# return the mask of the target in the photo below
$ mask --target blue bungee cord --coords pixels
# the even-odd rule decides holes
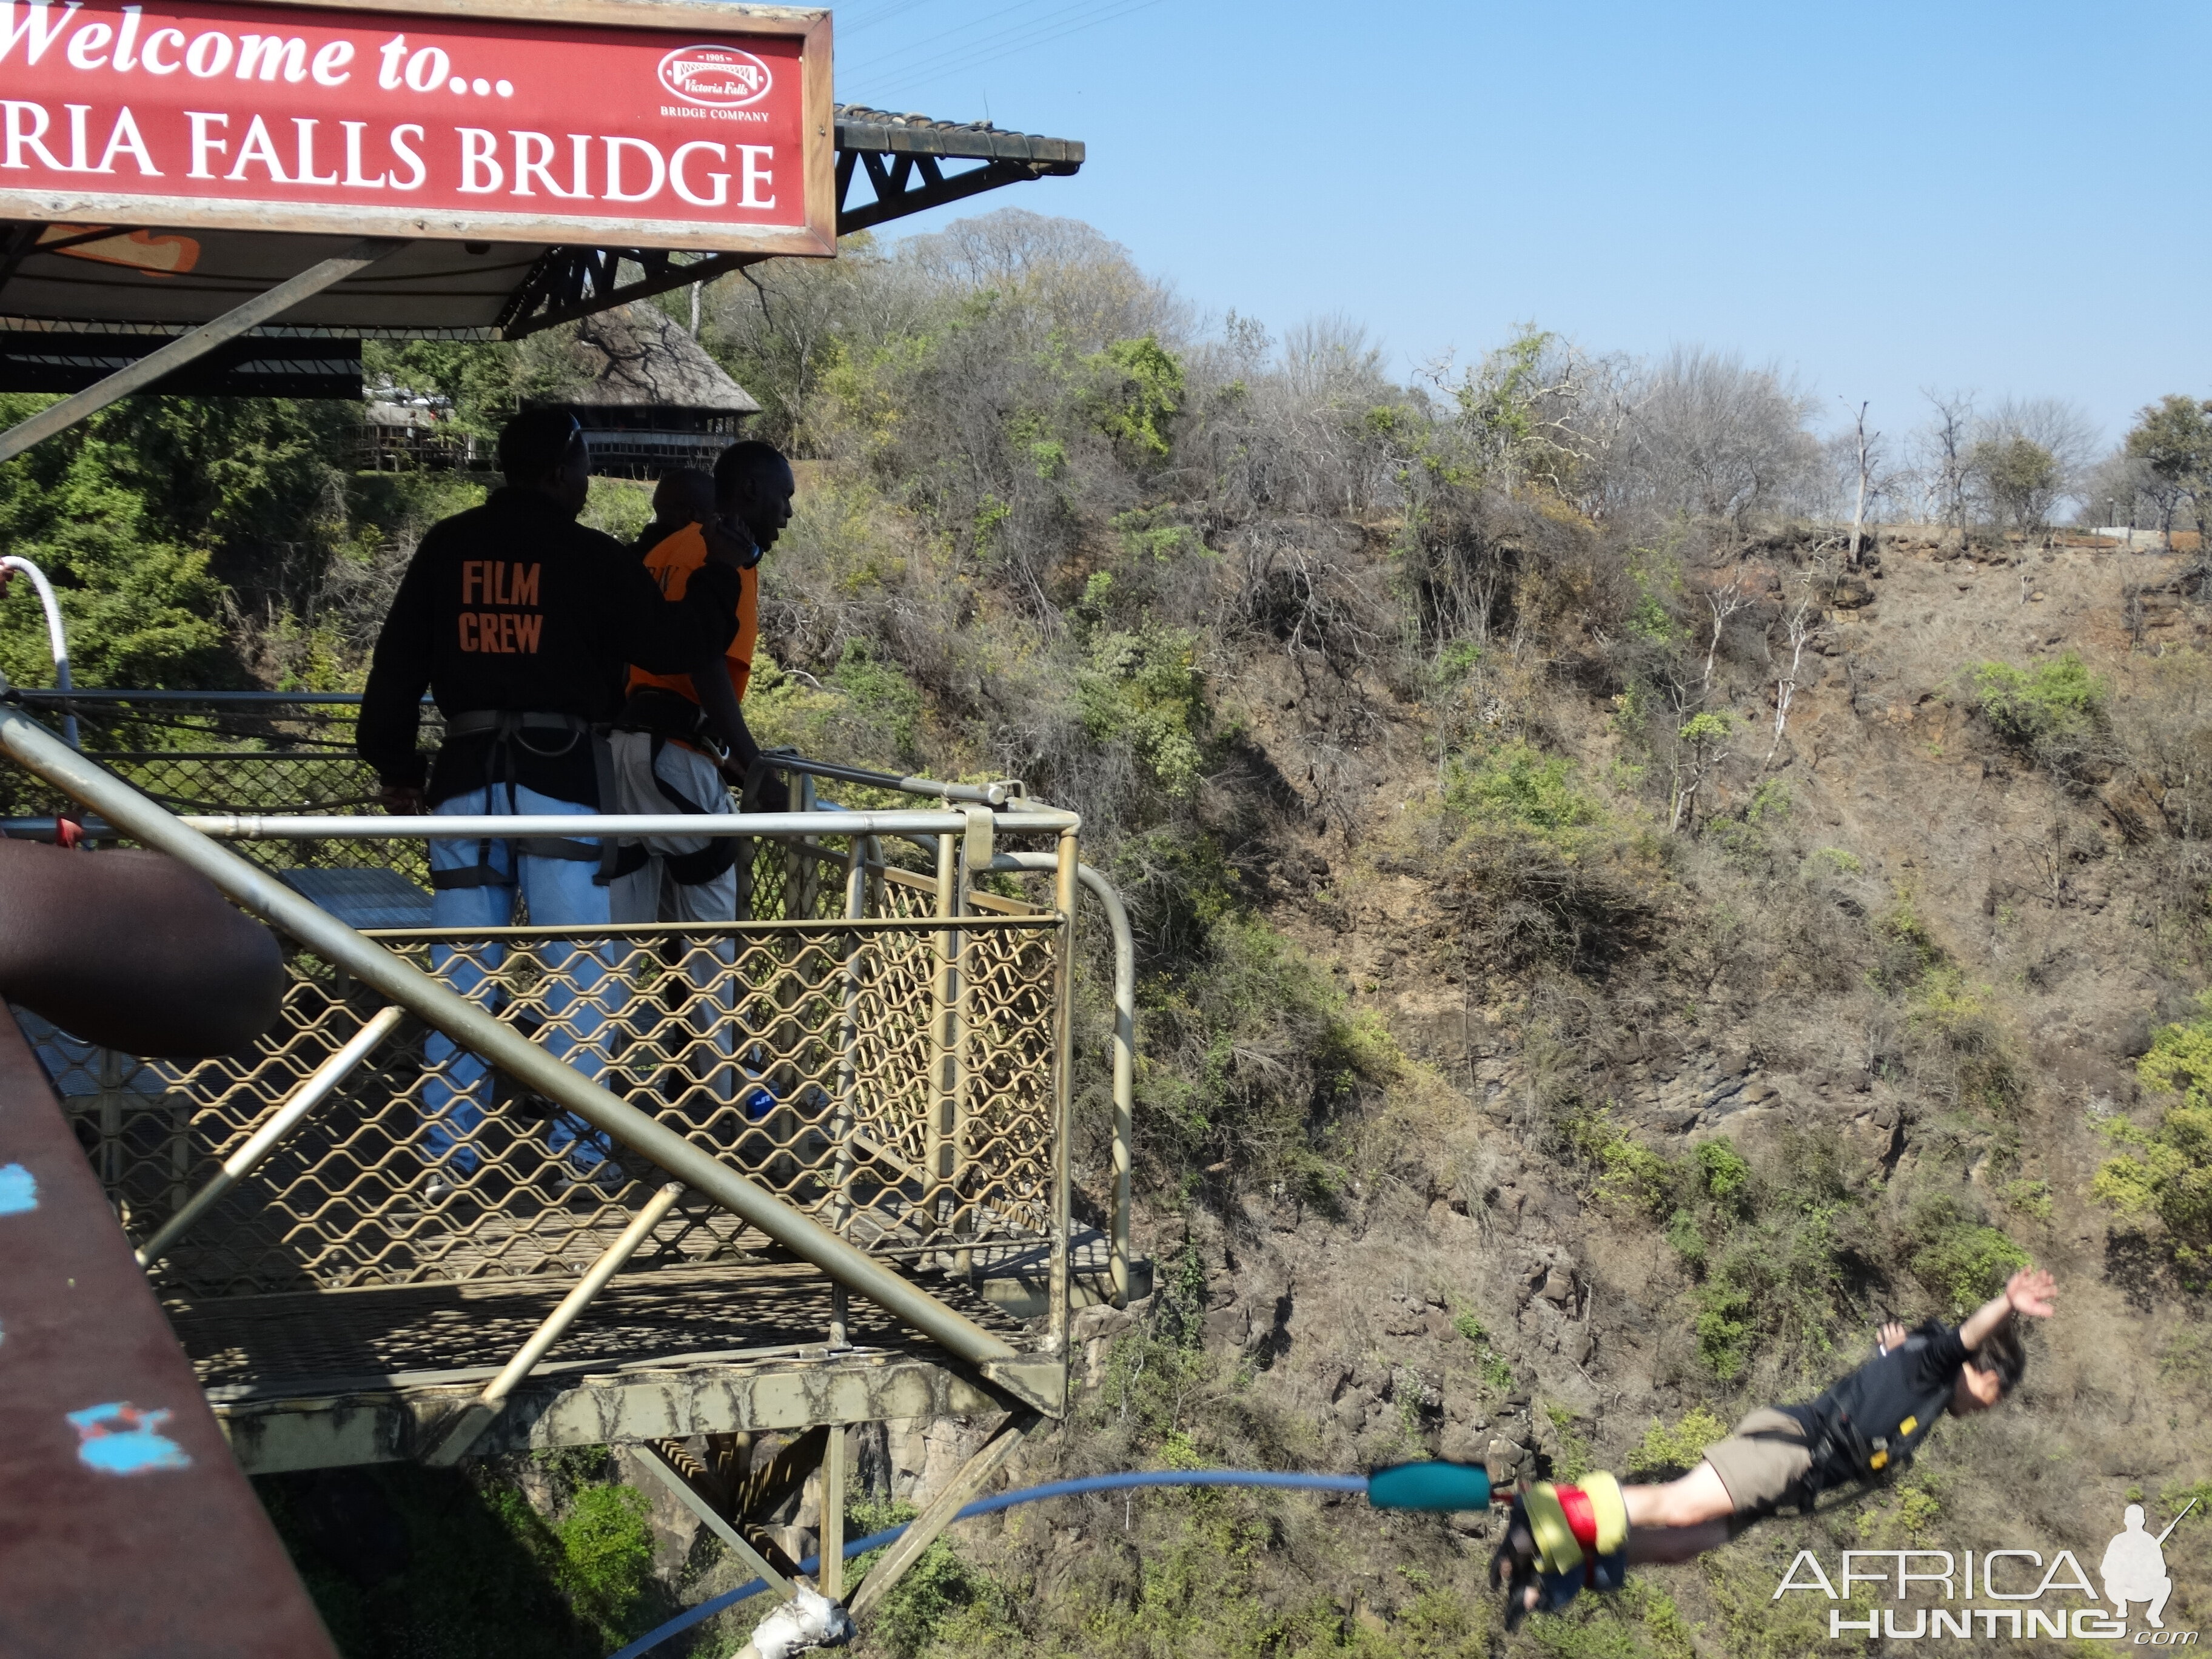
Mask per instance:
[[[1492,1497],[1488,1475],[1480,1467],[1435,1461],[1394,1466],[1364,1475],[1228,1470],[1167,1470],[1123,1472],[1050,1483],[980,1499],[961,1509],[954,1518],[963,1521],[1049,1498],[1134,1488],[1179,1486],[1236,1486],[1364,1493],[1373,1509],[1419,1510],[1479,1510],[1487,1508]],[[767,1589],[766,1581],[756,1578],[684,1612],[611,1655],[610,1659],[638,1659],[670,1638],[726,1608]],[[893,1544],[908,1528],[907,1522],[847,1543],[842,1553],[847,1559]],[[798,1565],[800,1576],[811,1576],[818,1570],[819,1556],[811,1556]]]

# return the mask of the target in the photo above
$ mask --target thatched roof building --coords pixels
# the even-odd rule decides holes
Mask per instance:
[[[641,302],[587,318],[577,325],[568,352],[576,376],[557,396],[546,398],[574,409],[585,427],[595,473],[651,478],[675,467],[707,465],[738,434],[742,419],[761,407],[676,321],[653,305]]]

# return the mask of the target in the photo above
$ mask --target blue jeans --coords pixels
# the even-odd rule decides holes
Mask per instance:
[[[609,889],[595,883],[597,862],[517,854],[515,842],[494,839],[489,845],[489,864],[504,884],[433,890],[432,923],[436,927],[499,927],[511,923],[519,888],[533,925],[604,927],[610,919]],[[538,948],[549,979],[536,1012],[546,1022],[540,1046],[595,1082],[605,1074],[607,1018],[603,1001],[611,975],[602,954],[588,949],[547,942]],[[442,1034],[432,1033],[425,1046],[429,1071],[423,1087],[423,1142],[428,1160],[465,1176],[481,1161],[475,1141],[485,1115],[481,1095],[488,1065]],[[511,804],[507,788],[478,789],[441,801],[432,810],[439,815],[591,815],[592,809],[517,787]],[[621,1183],[605,1137],[565,1112],[549,1121],[547,1142],[581,1175]],[[432,945],[432,969],[458,994],[473,1000],[505,958],[502,945],[489,942],[473,946]],[[472,838],[429,842],[433,872],[476,866],[483,843]]]

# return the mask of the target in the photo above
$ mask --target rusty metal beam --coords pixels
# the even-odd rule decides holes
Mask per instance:
[[[258,1499],[236,1464],[87,1161],[13,1019],[0,1022],[0,1651],[13,1659],[170,1659],[186,1653],[252,1659],[335,1659],[334,1651]]]
[[[764,1581],[777,1596],[788,1600],[793,1588],[787,1575],[754,1547],[739,1526],[734,1525],[697,1489],[682,1468],[657,1443],[644,1446],[641,1451],[648,1468],[734,1553],[745,1568]]]
[[[451,1467],[467,1453],[505,1407],[507,1400],[672,1209],[684,1191],[681,1182],[670,1182],[653,1196],[476,1400],[466,1407],[426,1461],[432,1467]]]
[[[347,1043],[327,1059],[221,1168],[216,1176],[189,1200],[134,1254],[142,1267],[156,1263],[189,1228],[277,1146],[289,1132],[330,1095],[404,1018],[404,1011],[393,1006],[380,1012]]]

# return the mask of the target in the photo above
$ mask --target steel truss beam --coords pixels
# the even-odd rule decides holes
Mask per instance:
[[[840,237],[1007,185],[1050,176],[1073,176],[1082,166],[1081,146],[1069,142],[970,130],[952,133],[840,118],[836,174],[838,234]],[[719,277],[770,256],[750,253],[679,257],[665,250],[557,247],[543,254],[497,321],[503,336],[515,339],[640,299]],[[855,204],[850,198],[855,178],[865,173],[872,198]],[[955,161],[981,163],[949,175],[944,166]],[[635,268],[635,279],[623,281],[623,267]]]
[[[858,1620],[883,1601],[906,1572],[1006,1462],[1041,1419],[1037,1413],[1023,1409],[1010,1415],[991,1440],[981,1449],[872,1567],[848,1602],[849,1611]]]

